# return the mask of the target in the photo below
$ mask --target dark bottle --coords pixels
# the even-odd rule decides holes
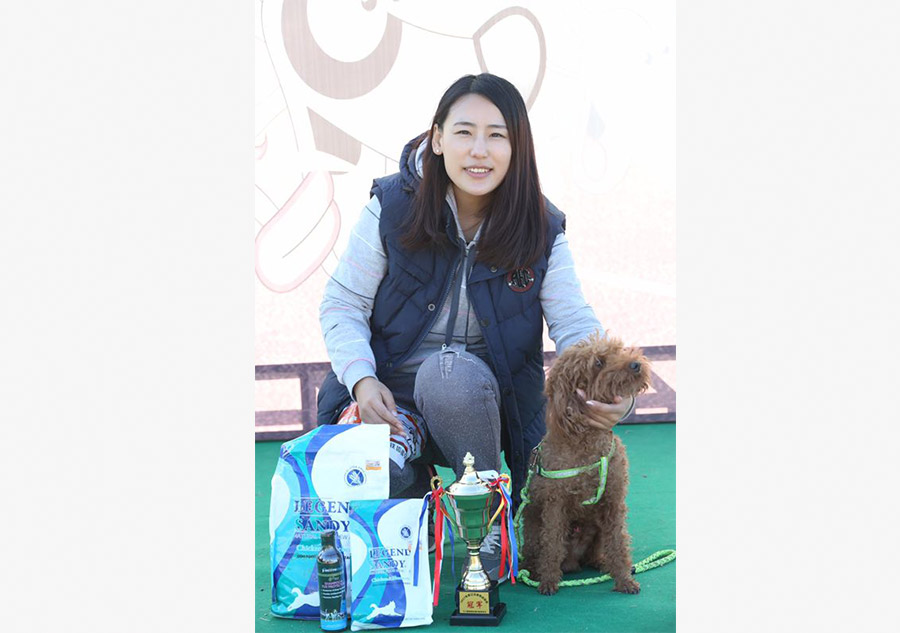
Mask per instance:
[[[335,530],[326,530],[321,533],[321,549],[317,556],[317,567],[320,609],[320,625],[322,630],[329,631],[340,631],[345,629],[347,625],[346,602],[346,587],[344,563],[344,559],[340,551],[335,547]]]

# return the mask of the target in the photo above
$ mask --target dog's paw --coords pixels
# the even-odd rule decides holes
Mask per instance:
[[[541,582],[538,589],[541,594],[546,595],[552,595],[558,592],[559,586],[558,581],[545,580]]]
[[[613,591],[616,591],[629,594],[638,594],[640,591],[640,584],[633,579],[629,578],[621,581],[616,581]]]

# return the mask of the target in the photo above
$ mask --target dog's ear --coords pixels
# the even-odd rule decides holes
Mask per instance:
[[[566,409],[569,405],[567,396],[562,389],[557,388],[548,381],[548,387],[547,391],[548,397],[546,417],[545,421],[548,431],[557,431],[567,434],[569,430],[569,423],[567,420]]]
[[[546,424],[549,430],[554,427],[558,431],[566,435],[572,434],[574,430],[574,420],[583,407],[575,394],[576,385],[574,376],[570,371],[572,364],[572,359],[568,357],[562,360],[558,360],[546,381],[547,407]]]
[[[548,400],[548,408],[545,422],[548,430],[557,433],[564,435],[572,435],[576,429],[575,419],[577,419],[578,407],[577,401],[574,398],[561,395]]]

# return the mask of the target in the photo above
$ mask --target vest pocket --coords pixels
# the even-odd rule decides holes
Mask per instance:
[[[428,281],[430,276],[404,253],[388,242],[388,268],[385,280],[386,289],[397,291],[407,297],[411,296],[423,287]]]
[[[542,314],[542,310],[538,293],[538,288],[534,288],[526,293],[515,293],[508,288],[505,282],[496,290],[500,297],[495,297],[495,311],[497,323],[499,325],[511,319],[521,318],[524,315],[530,315],[531,312],[537,310]]]

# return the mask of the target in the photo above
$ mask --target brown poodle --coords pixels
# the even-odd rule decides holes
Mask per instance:
[[[597,503],[582,504],[595,498],[600,484],[599,468],[595,467],[570,477],[558,479],[541,476],[539,471],[532,475],[527,496],[529,501],[523,508],[523,564],[540,582],[539,591],[547,596],[556,593],[563,573],[576,571],[585,565],[608,572],[615,581],[614,591],[638,594],[641,585],[632,578],[631,540],[626,528],[628,472],[628,462],[623,442],[610,430],[601,430],[590,424],[585,414],[586,402],[575,391],[581,389],[589,400],[612,403],[616,396],[634,396],[648,388],[650,381],[650,364],[639,348],[626,348],[618,338],[605,339],[596,334],[566,349],[552,366],[546,384],[548,401],[546,418],[547,432],[535,457],[535,467],[556,471],[594,464],[610,454],[605,490]]]

